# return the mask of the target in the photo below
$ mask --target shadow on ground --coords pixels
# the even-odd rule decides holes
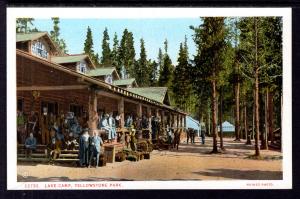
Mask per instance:
[[[70,179],[69,177],[63,176],[57,177],[39,178],[31,176],[26,176],[18,175],[17,177],[17,181],[20,182],[54,182],[71,181],[133,181],[129,179],[111,178],[102,178],[90,177],[82,179]]]
[[[246,170],[226,169],[209,169],[209,171],[204,171],[194,172],[192,173],[198,174],[204,176],[208,176],[219,177],[235,179],[244,180],[283,180],[282,171],[271,171],[251,170]]]

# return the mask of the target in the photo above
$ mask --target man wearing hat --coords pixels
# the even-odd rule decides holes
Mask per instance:
[[[83,130],[83,134],[80,136],[79,143],[79,152],[80,166],[88,166],[89,160],[89,135],[88,128],[87,128]]]
[[[115,139],[116,135],[116,123],[114,117],[113,119],[113,115],[112,111],[109,115],[108,122],[110,129],[108,138],[109,140],[109,142],[111,142]]]
[[[103,145],[103,142],[100,136],[99,137],[99,132],[97,130],[93,130],[92,132],[93,136],[91,137],[89,137],[89,147],[90,151],[89,168],[91,167],[92,158],[93,160],[95,156],[96,158],[96,169],[98,166],[99,162],[99,158],[101,150],[101,146]]]

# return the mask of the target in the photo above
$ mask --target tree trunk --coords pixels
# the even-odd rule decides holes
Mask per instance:
[[[258,32],[257,21],[257,17],[254,18],[255,22],[255,100],[254,104],[255,108],[255,133],[256,131],[255,138],[255,156],[260,156],[259,136],[259,79],[258,60],[258,54],[257,50],[258,44]]]
[[[268,117],[269,131],[268,129],[269,133],[269,137],[272,144],[274,143],[274,137],[273,133],[274,129],[273,116],[273,92],[271,92],[273,91],[269,92],[268,103]]]
[[[239,80],[237,77],[237,82],[235,86],[235,141],[240,141],[240,112],[239,105],[240,101],[239,103],[240,97],[239,98],[240,89],[240,85]]]
[[[243,105],[240,110],[240,139],[244,139],[245,138],[244,125],[244,112]]]
[[[283,99],[282,90],[281,92],[281,96],[280,100],[281,98],[280,102],[281,100],[280,107],[281,105],[280,111],[281,109],[281,114],[280,121],[281,119],[280,126],[280,148],[282,152],[282,118],[283,114],[282,116],[283,108],[282,110],[283,103]]]
[[[220,96],[220,100],[219,104],[220,102],[219,114],[219,118],[220,134],[220,148],[221,150],[225,150],[223,143],[223,131],[222,127],[223,117],[222,118],[223,114],[222,116],[223,112],[222,114],[223,110],[223,102],[222,104],[223,100],[223,94],[221,89]]]
[[[211,136],[211,119],[209,107],[208,108],[208,120],[207,118],[208,122],[208,135]],[[209,106],[209,103],[208,104]]]
[[[244,107],[244,123],[245,129],[246,141],[247,139],[246,143],[247,145],[251,145],[251,136],[249,132],[248,131],[248,125],[247,110],[247,102],[245,102]]]
[[[262,138],[262,144],[261,149],[266,149],[267,151],[268,147],[268,129],[269,131],[268,116],[269,111],[268,108],[268,100],[269,102],[268,98],[269,92],[268,88],[267,88],[265,96],[265,116],[264,114],[265,118],[265,128]]]
[[[212,105],[211,103],[212,111],[212,127],[213,143],[213,148],[212,153],[216,153],[218,152],[217,145],[217,132],[216,123],[217,119],[216,110],[216,78],[215,71],[213,72],[212,89]]]
[[[254,104],[253,105],[252,112],[252,141],[254,139],[255,131],[255,108]],[[254,103],[255,99],[255,92],[253,89],[253,103]]]

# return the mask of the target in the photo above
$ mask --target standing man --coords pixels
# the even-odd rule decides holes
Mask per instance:
[[[169,124],[167,124],[166,130],[167,132],[168,138],[168,142],[171,146],[172,142],[172,132],[170,126],[169,128]]]
[[[112,111],[109,115],[108,122],[110,130],[109,142],[113,142],[115,140],[116,134],[116,122],[114,118],[113,119],[113,115]]]
[[[205,144],[205,131],[203,130],[202,129],[201,134],[202,144]]]
[[[98,168],[100,152],[101,152],[101,147],[103,144],[103,142],[100,136],[99,137],[99,132],[97,130],[93,130],[93,136],[89,138],[90,155],[89,164],[89,168],[91,167],[91,163],[93,158],[96,157],[96,168]]]
[[[80,164],[81,168],[83,166],[88,166],[89,160],[89,141],[90,135],[89,137],[88,129],[84,129],[84,131],[82,135],[80,136],[79,143],[79,154]]]

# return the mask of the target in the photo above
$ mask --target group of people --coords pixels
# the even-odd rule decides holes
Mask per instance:
[[[47,113],[45,112],[39,115],[32,110],[28,118],[23,112],[18,110],[17,113],[17,142],[21,144],[25,142],[26,138],[29,137],[30,133],[33,133],[33,135],[37,140],[37,142],[46,145],[50,144],[53,140],[54,136],[57,140],[66,141],[70,141],[75,138],[78,138],[80,133],[82,129],[88,127],[87,120],[87,116],[80,117],[78,120],[75,116],[73,112],[61,113],[56,115],[51,112]]]
[[[188,145],[190,139],[191,144],[195,144],[195,137],[197,133],[197,130],[190,128],[188,128],[187,131],[187,143]],[[201,142],[203,144],[205,144],[205,132],[203,131],[200,132]]]
[[[65,114],[62,112],[58,115],[54,115],[51,111],[50,113],[44,112],[40,115],[32,111],[31,111],[29,116],[26,116],[22,111],[18,110],[17,113],[17,142],[20,144],[25,144],[26,156],[31,154],[36,148],[37,143],[43,144],[47,146],[47,150],[49,155],[55,159],[59,154],[61,149],[75,149],[75,147],[78,143],[77,141],[81,132],[83,127],[87,127],[87,121],[86,117],[82,117],[78,120],[75,116],[73,112],[69,112]]]
[[[83,133],[80,137],[79,142],[79,152],[80,166],[82,167],[86,166],[87,167],[91,167],[93,163],[93,159],[96,169],[99,165],[99,159],[101,151],[101,146],[103,145],[103,141],[100,135],[99,136],[99,131],[95,130],[89,132],[89,130],[84,128]]]
[[[116,128],[119,126],[120,116],[113,117],[113,113],[112,112],[108,114],[106,113],[102,113],[98,114],[97,118],[98,122],[97,127],[100,131],[101,130],[105,131],[106,135],[107,141],[111,143],[116,141],[117,135]]]

